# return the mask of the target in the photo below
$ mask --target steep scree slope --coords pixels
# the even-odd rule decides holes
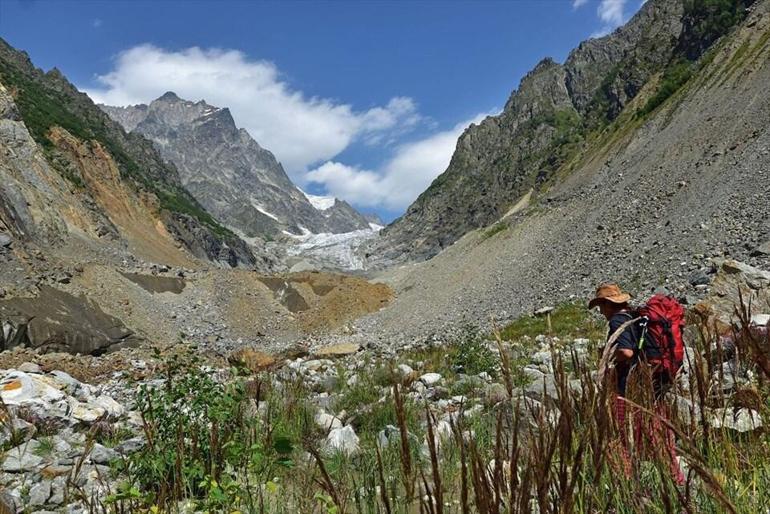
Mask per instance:
[[[743,6],[752,2],[727,0],[716,2],[681,0],[649,0],[628,23],[609,36],[586,41],[573,50],[563,65],[546,58],[523,79],[506,104],[503,112],[467,129],[460,138],[448,169],[410,206],[405,214],[382,232],[382,236],[367,252],[373,260],[387,263],[430,258],[471,230],[485,226],[501,218],[532,187],[537,193],[547,190],[555,173],[594,141],[604,128],[617,118],[648,82],[666,69],[670,75],[689,73],[689,63],[701,56],[713,41],[744,15]]]
[[[714,257],[730,255],[767,269],[770,261],[770,152],[770,0],[757,2],[743,24],[721,41],[697,73],[649,114],[642,114],[658,90],[658,77],[641,90],[618,118],[570,163],[540,200],[487,229],[473,230],[431,260],[391,269],[381,276],[395,288],[398,298],[391,306],[359,323],[359,332],[394,345],[400,339],[446,332],[464,320],[488,326],[491,315],[499,321],[576,296],[584,299],[600,281],[613,278],[641,297],[660,284],[693,301],[700,290],[693,285],[714,269]],[[477,128],[464,136],[461,145],[480,134]]]

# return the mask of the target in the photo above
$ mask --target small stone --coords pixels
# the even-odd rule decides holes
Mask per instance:
[[[439,383],[442,379],[441,375],[437,373],[426,373],[419,377],[419,381],[423,383],[424,385],[429,387]]]
[[[7,490],[0,490],[0,512],[9,513],[13,513],[17,512],[17,503],[16,498],[10,494]]]
[[[399,364],[396,369],[397,374],[402,378],[406,378],[410,376],[414,373],[414,370],[409,366],[405,364]]]
[[[63,273],[59,273],[56,277],[56,281],[59,283],[64,284],[68,284],[71,282],[72,276],[69,272],[61,272]]]
[[[10,472],[27,472],[36,470],[43,462],[43,459],[35,454],[35,451],[39,445],[38,441],[32,440],[7,451],[2,466],[3,471]]]
[[[8,427],[8,421],[0,423],[0,445],[6,445],[15,439],[15,442],[24,441],[28,441],[33,438],[37,431],[36,427],[33,424],[18,418],[14,418]]]
[[[323,411],[319,411],[316,415],[314,419],[316,425],[320,427],[322,430],[327,431],[334,429],[338,429],[343,427],[341,420],[334,416]]]
[[[713,410],[709,419],[709,424],[715,428],[727,428],[735,431],[741,433],[752,431],[761,428],[763,425],[761,417],[759,413],[753,409],[743,408],[736,410],[729,408],[718,408]]]
[[[12,243],[12,239],[10,235],[4,232],[0,232],[0,247],[5,248],[9,247]]]
[[[508,394],[507,390],[503,384],[497,383],[493,383],[486,386],[484,393],[484,399],[485,403],[489,406],[493,406],[497,404],[508,400]]]
[[[78,401],[71,397],[69,400],[70,410],[70,416],[75,419],[84,422],[91,423],[105,416],[106,410],[100,406],[92,405]]]
[[[395,426],[391,425],[387,425],[384,429],[378,432],[377,438],[377,442],[380,448],[384,448],[388,447],[392,443],[397,443],[400,437],[400,433],[399,429]]]
[[[60,383],[69,394],[73,394],[77,393],[79,389],[83,386],[83,384],[67,373],[63,371],[59,370],[54,370],[49,373],[56,378],[56,382]]]
[[[135,453],[142,449],[146,444],[144,439],[140,437],[136,437],[124,441],[115,447],[116,451],[122,454],[127,455]]]
[[[693,287],[697,286],[706,285],[710,284],[711,280],[709,276],[706,271],[702,270],[697,270],[692,273],[688,276],[688,281]]]
[[[107,412],[108,417],[113,418],[118,418],[122,416],[125,412],[125,408],[111,397],[106,395],[102,395],[98,397],[93,401],[94,405],[103,409]]]

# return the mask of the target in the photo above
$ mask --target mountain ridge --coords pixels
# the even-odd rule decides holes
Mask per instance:
[[[18,141],[39,163],[41,176],[50,181],[49,177],[54,172],[66,180],[70,193],[61,185],[55,186],[61,195],[74,194],[74,201],[84,206],[88,217],[94,217],[96,225],[88,237],[102,238],[108,236],[116,238],[137,228],[114,222],[115,212],[110,213],[110,205],[98,202],[100,181],[90,181],[82,173],[94,171],[109,176],[110,181],[121,188],[121,193],[130,204],[141,203],[150,217],[141,216],[142,222],[164,227],[162,237],[181,245],[190,256],[226,266],[244,266],[267,265],[264,261],[258,262],[244,242],[217,222],[182,186],[176,169],[166,163],[147,140],[140,136],[128,134],[95,106],[88,96],[80,92],[55,68],[48,72],[36,69],[26,53],[18,51],[0,38],[0,82],[5,86],[6,102],[18,115],[11,123],[21,122],[34,143],[27,141],[25,135]],[[0,201],[7,212],[24,212],[32,194],[10,176],[6,176],[6,188]],[[59,223],[57,231],[47,231],[42,243],[61,241],[68,237],[67,232],[74,226]],[[16,217],[16,224],[23,224],[25,234],[43,234],[36,228],[37,220],[29,216],[24,219]],[[14,128],[15,134],[20,134],[20,128]]]
[[[170,91],[150,103],[123,107],[100,105],[101,109],[131,132],[143,135],[152,141],[167,161],[174,163],[180,172],[182,183],[198,201],[228,225],[248,238],[274,239],[285,232],[299,236],[307,230],[314,233],[342,233],[368,228],[368,221],[344,201],[338,200],[327,209],[321,210],[314,207],[306,195],[296,187],[273,154],[252,138],[245,129],[237,127],[228,108],[215,107],[202,100],[195,102],[182,99],[175,93]]]
[[[509,97],[502,113],[470,126],[460,137],[448,168],[417,199],[403,215],[383,230],[380,237],[366,249],[374,266],[406,261],[429,259],[470,231],[489,225],[499,219],[532,188],[536,196],[545,192],[552,178],[618,117],[626,106],[656,74],[668,70],[683,57],[698,59],[724,31],[742,17],[743,7],[753,2],[739,2],[735,18],[728,27],[712,28],[711,13],[703,13],[685,0],[652,0],[645,3],[628,23],[605,37],[584,41],[571,51],[563,65],[545,57],[522,79],[520,85]]]

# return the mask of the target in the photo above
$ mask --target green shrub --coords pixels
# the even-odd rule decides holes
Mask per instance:
[[[489,373],[492,377],[496,377],[498,373],[497,369],[499,360],[495,353],[489,348],[490,340],[475,327],[471,325],[467,325],[463,328],[462,335],[456,345],[456,349],[453,355],[452,362],[455,368],[461,372],[468,375],[477,375],[483,372]]]
[[[695,68],[694,64],[685,60],[681,60],[667,67],[663,74],[660,84],[655,94],[650,98],[639,112],[640,115],[646,115],[654,110],[679,90],[682,86],[688,82],[693,75]]]

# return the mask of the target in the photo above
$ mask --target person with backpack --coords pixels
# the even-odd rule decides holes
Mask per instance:
[[[622,444],[620,451],[626,473],[630,475],[631,463],[628,451],[629,444],[626,426],[626,393],[630,376],[636,369],[646,380],[640,381],[651,388],[650,395],[656,415],[652,420],[641,412],[633,412],[634,447],[656,450],[661,444],[665,444],[664,455],[669,459],[672,476],[678,485],[683,484],[685,480],[677,459],[674,443],[674,433],[660,421],[667,418],[663,398],[674,382],[683,360],[684,348],[682,336],[684,325],[684,309],[675,298],[663,295],[655,295],[642,307],[635,309],[630,306],[631,296],[614,283],[603,283],[598,287],[594,296],[588,303],[589,310],[597,307],[609,323],[607,344],[611,344],[615,365],[616,387],[615,412]]]

